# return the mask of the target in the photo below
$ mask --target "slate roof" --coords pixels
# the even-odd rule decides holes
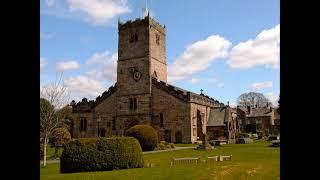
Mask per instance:
[[[208,121],[207,126],[223,126],[227,125],[224,123],[227,122],[228,118],[228,109],[225,105],[225,107],[218,107],[210,108],[210,113]]]
[[[219,105],[224,106],[224,104],[208,96],[201,94],[194,93],[192,92],[181,88],[167,83],[162,81],[158,81],[156,78],[152,78],[152,82],[156,87],[161,88],[161,89],[166,91],[170,94],[177,97],[178,98],[185,101],[189,101],[191,95],[196,96],[203,98],[206,98],[207,100],[212,102],[216,104],[221,104]]]

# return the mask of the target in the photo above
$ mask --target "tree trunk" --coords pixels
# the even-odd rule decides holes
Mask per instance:
[[[46,166],[46,160],[47,156],[46,158],[46,154],[47,150],[46,152],[47,148],[47,145],[48,141],[47,137],[44,137],[43,152],[43,166]]]
[[[58,155],[58,147],[56,145],[55,148],[54,157],[57,157]]]

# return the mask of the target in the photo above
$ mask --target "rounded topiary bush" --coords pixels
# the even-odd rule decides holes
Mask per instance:
[[[142,150],[140,146],[138,141],[134,138],[130,137],[115,137],[111,138],[87,138],[77,139],[72,141],[65,145],[64,149],[60,158],[60,172],[63,173],[81,172],[96,171],[102,171],[116,169],[138,168],[143,167],[144,161],[143,162]]]
[[[148,125],[136,125],[132,127],[126,132],[126,136],[128,136],[136,138],[139,142],[143,151],[149,151],[154,150],[157,145],[158,141],[158,137],[157,133],[155,129]]]

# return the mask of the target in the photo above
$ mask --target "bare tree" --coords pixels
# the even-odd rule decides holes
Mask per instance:
[[[247,93],[244,93],[239,96],[237,100],[237,104],[240,106],[246,107],[248,106],[253,107],[257,106],[258,107],[262,107],[266,105],[267,103],[271,104],[270,102],[263,94],[255,92],[251,92]]]
[[[46,152],[48,141],[51,136],[54,129],[63,126],[64,114],[58,111],[63,108],[62,107],[66,105],[69,100],[69,94],[67,88],[64,84],[63,80],[62,75],[52,83],[46,85],[41,88],[40,93],[40,135],[41,139],[40,141],[43,145],[43,166],[46,166]]]

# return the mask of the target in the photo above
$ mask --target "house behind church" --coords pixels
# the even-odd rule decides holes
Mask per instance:
[[[241,123],[241,128],[242,132],[255,132],[253,133],[267,131],[271,132],[280,131],[280,115],[275,108],[272,107],[267,104],[265,107],[251,107],[249,106],[245,108],[243,107],[237,107],[237,117]]]

